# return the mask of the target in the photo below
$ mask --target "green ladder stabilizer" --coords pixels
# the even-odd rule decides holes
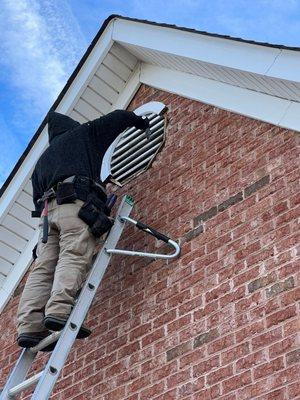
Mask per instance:
[[[132,220],[129,216],[134,204],[133,198],[129,196],[124,196],[118,210],[114,224],[108,235],[100,252],[99,252],[74,308],[63,330],[62,331],[53,333],[33,348],[23,350],[4,387],[0,396],[0,400],[8,400],[15,399],[17,394],[30,387],[36,385],[35,391],[32,395],[31,400],[47,400],[50,396],[76,338],[78,332],[86,316],[110,260],[112,254],[119,254],[144,257],[169,259],[177,257],[180,253],[180,247],[176,242],[152,228],[138,221]],[[163,241],[176,250],[173,254],[165,254],[147,253],[117,249],[115,248],[119,240],[125,226],[125,222],[133,223],[138,229],[150,234],[159,240]],[[55,341],[58,341],[44,369],[36,375],[26,379],[27,374],[38,352],[42,349]]]

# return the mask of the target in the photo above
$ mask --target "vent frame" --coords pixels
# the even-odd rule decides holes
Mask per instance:
[[[163,103],[154,101],[149,102],[134,110],[134,113],[140,116],[146,116],[150,118],[151,141],[147,140],[145,132],[133,127],[127,129],[120,134],[110,146],[106,152],[103,158],[100,178],[102,182],[110,182],[121,187],[131,180],[139,175],[149,168],[164,144],[165,140],[167,119],[165,115],[167,108]]]

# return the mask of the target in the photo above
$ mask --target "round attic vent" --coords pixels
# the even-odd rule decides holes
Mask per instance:
[[[166,110],[165,104],[158,102],[150,102],[140,107],[134,111],[137,115],[147,116],[150,121],[150,132],[149,137],[146,131],[142,131],[133,127],[128,129],[121,133],[108,149],[103,159],[101,174],[101,181],[109,181],[118,185],[122,186],[130,180],[148,168],[165,141],[165,119],[163,115]]]

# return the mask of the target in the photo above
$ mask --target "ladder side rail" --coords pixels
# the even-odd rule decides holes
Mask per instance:
[[[106,247],[114,248],[119,240],[125,225],[123,220],[117,218],[102,248],[95,261],[89,276],[83,288],[76,304],[69,318],[58,342],[44,370],[44,373],[40,379],[31,399],[32,400],[45,400],[49,399],[53,389],[70,351],[79,330],[92,303],[94,297],[110,260],[111,255],[106,252]],[[131,200],[127,200],[128,196],[124,196],[118,211],[117,215],[128,216],[132,210],[133,204]]]
[[[0,394],[0,400],[13,399],[15,395],[20,391],[24,390],[23,384],[26,382],[25,379],[30,368],[38,352],[47,346],[56,341],[57,341],[61,334],[61,332],[54,332],[49,336],[44,339],[37,345],[29,349],[23,349],[16,363],[14,368],[11,372],[8,379],[6,384],[3,389],[2,394]],[[36,383],[37,379],[33,380],[32,381],[32,377],[26,380],[29,382],[33,382],[29,386]]]
[[[29,370],[37,354],[33,352],[29,349],[24,349],[21,353],[4,387],[0,396],[0,400],[10,400],[15,397],[9,394],[10,390],[18,385],[23,382],[26,377]]]
[[[14,398],[14,396],[25,390],[38,382],[44,371],[43,370],[38,373],[32,376],[26,380],[17,385],[11,389],[10,388],[9,394],[9,398]]]

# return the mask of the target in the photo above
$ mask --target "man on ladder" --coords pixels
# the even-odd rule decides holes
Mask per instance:
[[[49,145],[36,164],[32,177],[33,197],[36,210],[32,215],[38,217],[42,216],[40,226],[40,235],[37,247],[37,259],[27,281],[19,304],[17,321],[18,341],[19,346],[27,348],[35,346],[44,338],[49,335],[49,330],[57,331],[63,329],[74,305],[77,292],[81,287],[88,271],[96,244],[96,239],[110,229],[111,225],[106,206],[107,195],[103,184],[98,181],[103,156],[110,145],[119,134],[127,128],[133,126],[142,130],[149,128],[149,119],[140,117],[132,112],[117,110],[91,122],[80,124],[69,117],[52,111],[48,116]],[[90,335],[91,331],[82,325],[78,333],[78,338],[84,338]],[[43,350],[51,351],[56,343],[52,343]]]

